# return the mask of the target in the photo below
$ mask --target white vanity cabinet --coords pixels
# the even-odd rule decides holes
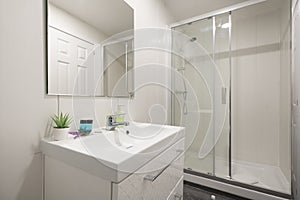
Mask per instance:
[[[181,200],[183,195],[183,173],[184,151],[184,129],[178,129],[176,134],[171,134],[158,142],[150,146],[152,151],[142,151],[138,153],[141,159],[144,163],[136,166],[137,160],[130,158],[131,165],[136,167],[134,171],[128,172],[117,171],[117,174],[112,173],[108,167],[100,165],[96,158],[90,155],[78,146],[84,141],[76,140],[53,142],[42,141],[42,150],[44,154],[44,200],[80,200],[84,199],[93,200]],[[103,139],[103,135],[91,139]],[[148,159],[144,162],[145,158]]]
[[[120,183],[113,183],[113,200],[169,200],[175,199],[179,200],[182,196],[183,178],[183,169],[184,155],[183,157],[184,140],[182,139],[171,147],[155,158],[148,163],[140,169]]]

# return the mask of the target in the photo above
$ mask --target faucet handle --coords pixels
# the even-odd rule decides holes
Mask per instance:
[[[108,126],[112,126],[116,121],[116,116],[114,115],[110,115],[106,116],[106,125]]]

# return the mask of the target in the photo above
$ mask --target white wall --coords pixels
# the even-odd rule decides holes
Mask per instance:
[[[45,95],[46,87],[46,66],[45,43],[46,39],[44,30],[45,26],[45,6],[41,3],[45,1],[30,0],[26,1],[20,0],[0,0],[0,25],[1,29],[0,38],[0,89],[1,93],[0,102],[0,106],[1,110],[0,115],[1,124],[0,129],[0,157],[1,161],[0,170],[0,199],[7,200],[38,200],[42,199],[42,165],[41,154],[39,151],[39,142],[45,133],[46,125],[50,115],[56,112],[58,108],[63,111],[72,111],[72,99],[65,97],[50,97]],[[134,2],[136,14],[135,15],[135,21],[136,25],[161,26],[168,23],[166,11],[160,1],[146,0],[142,1],[138,0]],[[104,116],[116,108],[110,104],[118,101],[104,98],[97,98],[95,108],[90,99],[82,98],[84,100],[79,102],[84,108],[80,110],[81,116],[89,115],[87,111],[90,107],[95,112],[100,121],[101,125],[104,125]],[[160,102],[166,97],[161,97],[159,91],[154,91],[150,96],[149,102]],[[135,95],[141,100],[139,106],[145,100],[139,93]],[[142,17],[145,13],[150,13],[146,19]],[[126,104],[131,101],[124,100]]]
[[[78,37],[87,41],[95,44],[99,43],[107,38],[108,36],[103,33],[99,30],[91,26],[77,18],[73,16],[61,9],[51,4],[49,4],[48,9],[48,19],[49,25],[64,31],[70,34]]]
[[[0,131],[0,199],[5,200],[42,200],[42,162],[41,153],[39,153],[39,141],[43,137],[48,120],[50,115],[56,112],[57,108],[57,104],[56,97],[49,97],[45,95],[46,82],[45,39],[46,39],[44,30],[45,24],[43,1],[31,0],[26,1],[18,0],[0,0],[0,25],[1,29],[0,38],[0,109],[0,118],[1,122]]]
[[[135,100],[130,104],[129,109],[131,116],[134,120],[145,122],[152,122],[161,124],[170,123],[170,94],[167,87],[170,87],[169,73],[168,69],[170,66],[169,54],[165,52],[157,50],[149,50],[143,49],[135,52],[135,88],[140,88],[135,91]],[[164,48],[168,48],[169,41],[166,41],[167,34],[162,30],[149,34],[147,38],[144,33],[149,32],[143,30],[149,28],[166,29],[173,19],[162,0],[135,0],[134,5],[135,13],[134,22],[136,30],[135,35],[135,48],[139,48],[144,47],[143,42],[150,39],[158,42],[154,44],[163,44]],[[162,87],[157,85],[161,83]],[[148,31],[153,32],[153,29]],[[142,85],[147,84],[147,87]],[[159,33],[156,36],[155,33]]]

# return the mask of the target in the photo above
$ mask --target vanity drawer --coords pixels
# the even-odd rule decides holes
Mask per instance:
[[[141,168],[136,172],[130,176],[120,183],[116,184],[113,184],[113,200],[166,200],[169,198],[170,194],[183,176],[183,166],[184,158],[183,154],[184,144],[184,138],[173,145],[168,149]]]

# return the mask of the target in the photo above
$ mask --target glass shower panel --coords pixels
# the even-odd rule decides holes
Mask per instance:
[[[213,26],[214,22],[214,18],[209,18],[174,28],[173,30],[183,33],[185,35],[186,39],[178,41],[178,37],[173,37],[173,51],[175,47],[179,51],[178,55],[173,55],[172,60],[175,76],[173,76],[173,85],[175,92],[173,104],[174,104],[174,124],[186,127],[186,143],[185,168],[202,173],[213,174],[214,172],[214,158],[213,151],[208,152],[205,156],[200,155],[200,149],[207,135],[212,134],[210,126],[212,126],[212,108],[213,104],[211,92],[214,87],[214,77],[212,56],[213,50],[214,30]],[[198,47],[198,52],[192,49],[196,46]],[[209,141],[213,139],[212,137],[208,137]],[[194,123],[199,119],[199,124]]]
[[[174,28],[174,30],[182,33],[190,38],[186,42],[178,42],[173,36],[173,48],[178,48],[187,51],[188,57],[182,57],[179,55],[172,55],[173,66],[178,76],[173,76],[173,82],[176,95],[173,112],[175,117],[174,121],[176,125],[182,125],[186,127],[186,143],[185,168],[194,171],[207,174],[220,176],[224,178],[230,175],[229,135],[229,112],[230,72],[230,28],[229,13],[201,20]],[[197,54],[192,51],[191,44],[200,46],[203,49]],[[199,126],[193,125],[196,114],[199,119]],[[197,98],[192,100],[193,95]]]
[[[230,177],[231,173],[230,164],[231,161],[230,154],[230,100],[229,95],[230,97],[231,64],[230,39],[231,27],[230,14],[226,13],[221,15],[215,16],[215,34],[214,57],[215,65],[223,83],[222,84],[222,88],[215,88],[215,93],[221,93],[221,99],[215,98],[215,104],[218,104],[220,100],[224,107],[220,107],[222,108],[214,111],[215,115],[220,115],[223,111],[222,115],[224,118],[220,121],[214,120],[215,126],[221,126],[220,130],[219,128],[220,133],[215,133],[216,137],[215,140],[215,175],[219,177],[226,178]]]
[[[262,3],[246,7],[232,12],[232,82],[232,161],[232,179],[236,181],[270,190],[289,194],[291,190],[290,187],[291,162],[290,157],[290,99],[291,95],[290,80],[290,1],[274,0],[267,0]]]

